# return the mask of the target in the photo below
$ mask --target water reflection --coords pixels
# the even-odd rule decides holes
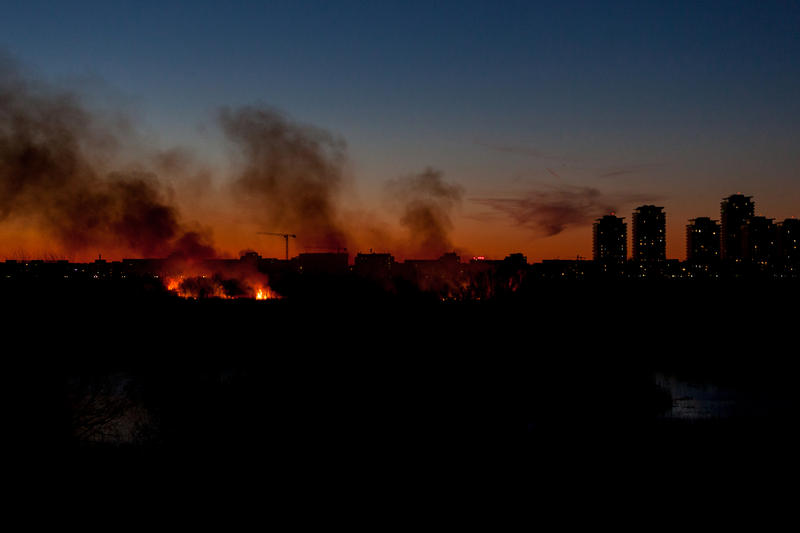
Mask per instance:
[[[729,419],[735,417],[756,416],[765,414],[764,410],[767,406],[757,398],[747,394],[741,390],[737,390],[710,382],[694,382],[681,379],[674,375],[658,373],[654,376],[656,384],[669,392],[672,398],[672,408],[661,416],[665,418],[687,420]]]

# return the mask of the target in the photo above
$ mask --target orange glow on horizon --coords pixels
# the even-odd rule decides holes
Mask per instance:
[[[555,236],[539,235],[527,228],[510,226],[507,220],[485,221],[463,218],[458,220],[450,236],[454,249],[465,262],[476,255],[490,259],[502,259],[513,253],[523,253],[531,263],[549,259],[574,259],[578,257],[592,259],[592,229],[587,225],[570,227]],[[64,250],[34,227],[8,221],[0,229],[0,260],[61,260],[89,263],[101,258],[108,261],[119,261],[123,259],[146,258],[139,254],[114,245],[98,246],[81,250]],[[214,226],[209,235],[217,251],[217,258],[239,258],[243,251],[251,250],[266,258],[284,259],[285,243],[281,238],[272,238],[257,234],[258,227],[248,224],[221,223]],[[398,262],[408,259],[434,259],[419,256],[408,242],[406,231],[396,225],[385,227],[386,231],[377,237],[366,232],[349,236],[347,251],[352,261],[357,253],[367,253],[371,250],[392,254]],[[677,216],[668,219],[667,232],[667,257],[685,260],[685,224],[671,223],[681,219]],[[298,234],[298,239],[290,241],[289,256],[296,257],[301,253],[326,251],[306,242]]]

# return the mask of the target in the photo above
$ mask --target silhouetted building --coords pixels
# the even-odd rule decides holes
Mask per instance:
[[[440,258],[435,260],[423,259],[407,259],[402,264],[402,271],[405,273],[412,273],[423,278],[436,277],[440,277],[450,273],[455,273],[461,268],[460,257],[453,252],[443,254]]]
[[[649,262],[666,260],[666,217],[662,207],[651,205],[645,205],[637,208],[632,215],[632,259],[636,261]]]
[[[358,275],[363,277],[379,279],[387,279],[391,277],[392,273],[392,268],[394,264],[394,257],[388,253],[374,253],[364,254],[360,253],[356,255],[354,262],[354,272]]]
[[[466,275],[473,270],[468,264],[462,264],[458,255],[452,252],[443,254],[438,260],[420,260],[406,259],[403,263],[395,264],[394,271],[397,276],[414,283],[424,291],[430,291],[448,298],[455,295],[460,289],[461,283]]]
[[[754,216],[754,203],[749,196],[736,194],[723,199],[721,203],[721,228],[720,232],[721,242],[720,255],[723,260],[728,261],[739,262],[744,259],[744,246],[742,232],[742,228],[746,223],[748,219]]]
[[[151,275],[163,275],[166,270],[166,265],[167,261],[164,259],[154,259],[126,258],[122,260],[122,267],[126,273],[134,275],[144,276]]]
[[[527,258],[524,254],[520,253],[512,253],[503,259],[503,264],[513,267],[519,268],[523,268],[528,265]]]
[[[349,267],[348,263],[349,257],[347,253],[300,253],[297,259],[297,263],[300,271],[305,273],[318,274],[343,274],[347,272]]]
[[[488,259],[483,256],[474,256],[465,266],[467,266],[470,273],[479,273],[492,271],[499,265],[503,264],[503,260],[494,260]]]
[[[750,262],[765,265],[769,264],[773,262],[776,251],[777,232],[773,220],[762,216],[755,216],[749,218],[742,226],[741,230],[742,234],[743,254],[744,259]]]
[[[573,281],[576,280],[584,280],[591,277],[594,273],[595,263],[582,259],[563,260],[559,259],[553,259],[551,260],[544,260],[540,263],[535,265],[533,269],[537,279],[550,281],[557,280]]]
[[[720,259],[720,225],[715,221],[707,217],[699,217],[691,220],[686,227],[686,250],[687,262],[694,264],[703,264],[707,265],[715,262]]]
[[[442,255],[438,261],[442,264],[448,266],[458,265],[460,262],[460,257],[454,252],[447,252]]]
[[[785,266],[792,266],[796,269],[800,264],[800,220],[791,218],[793,219],[787,219],[777,225],[777,251],[778,261]]]
[[[240,257],[239,261],[244,264],[252,265],[253,267],[257,267],[262,258],[257,252],[253,251],[244,251]]]
[[[626,261],[627,255],[627,226],[623,218],[610,214],[598,219],[593,226],[593,257],[595,261],[610,263],[622,263]]]

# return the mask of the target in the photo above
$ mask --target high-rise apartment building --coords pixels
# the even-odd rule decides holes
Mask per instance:
[[[622,263],[626,261],[627,257],[627,225],[622,217],[616,217],[613,213],[597,219],[593,226],[593,257],[595,261],[614,263]]]
[[[686,227],[686,251],[687,261],[694,264],[710,264],[719,260],[720,256],[720,224],[708,217],[699,217],[691,220]]]
[[[754,204],[752,197],[736,194],[723,199],[721,203],[720,253],[721,259],[726,261],[739,262],[744,261],[744,246],[742,232],[742,228],[746,223],[748,219],[754,216]]]
[[[662,207],[651,205],[637,207],[632,216],[632,260],[643,262],[666,261],[666,216]]]
[[[774,261],[777,249],[777,236],[776,227],[772,219],[761,216],[753,216],[746,220],[741,229],[743,251],[743,258],[749,262],[766,265],[770,264]]]
[[[778,261],[787,266],[800,267],[800,219],[789,218],[778,224],[777,231],[777,235]]]

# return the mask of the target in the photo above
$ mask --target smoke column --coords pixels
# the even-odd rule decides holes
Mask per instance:
[[[345,203],[356,202],[345,178],[346,144],[343,139],[324,130],[290,120],[273,109],[250,106],[221,109],[216,121],[231,149],[233,170],[216,180],[183,149],[140,148],[126,122],[122,128],[85,105],[78,96],[23,75],[17,65],[0,55],[0,226],[5,254],[10,242],[32,242],[51,255],[66,254],[86,259],[97,254],[137,257],[176,257],[190,260],[220,256],[207,229],[185,220],[175,199],[195,216],[210,217],[229,239],[250,248],[256,231],[296,233],[299,247],[314,251],[344,249],[360,240],[370,247],[386,249],[390,245],[406,257],[436,257],[453,250],[451,217],[463,194],[461,187],[445,182],[440,171],[429,168],[419,174],[390,181],[385,188],[406,237],[398,239],[391,227],[370,212]]]
[[[224,133],[234,146],[237,165],[232,187],[235,200],[265,231],[294,233],[302,244],[322,248],[336,249],[347,247],[348,237],[339,213],[338,204],[342,186],[346,147],[344,141],[320,129],[291,122],[274,110],[256,107],[243,107],[234,110],[224,109],[220,112],[219,121]]]
[[[47,243],[53,242],[68,254],[112,250],[146,256],[189,255],[208,257],[214,254],[214,250],[202,234],[184,228],[176,208],[167,199],[166,193],[155,174],[143,171],[129,172],[107,172],[96,163],[96,154],[121,143],[113,131],[107,128],[72,95],[23,78],[17,67],[7,60],[0,60],[0,223],[21,219],[36,226]]]
[[[460,204],[464,192],[460,186],[445,182],[440,171],[428,167],[423,173],[394,180],[387,183],[387,193],[392,203],[400,210],[400,225],[407,230],[409,252],[422,257],[437,258],[445,252],[454,250],[449,234],[453,227],[451,216],[453,210]]]
[[[594,187],[563,186],[531,191],[518,198],[481,198],[471,199],[474,203],[488,207],[509,217],[517,226],[528,228],[545,236],[554,236],[571,227],[589,225],[598,217],[613,211],[617,211],[619,207],[638,202],[652,201],[652,196],[633,193],[604,193]]]

